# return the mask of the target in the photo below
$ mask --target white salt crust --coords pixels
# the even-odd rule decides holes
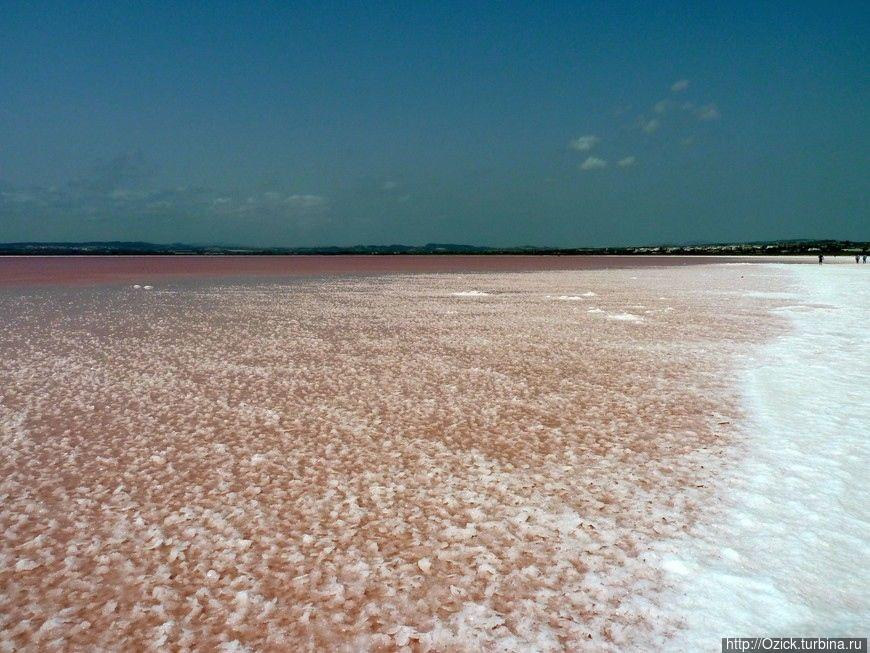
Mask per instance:
[[[756,634],[768,636],[865,636],[870,620],[870,485],[867,472],[870,452],[870,267],[825,266],[772,266],[766,273],[787,280],[787,287],[777,292],[754,291],[745,295],[778,299],[783,304],[772,310],[789,321],[789,330],[763,347],[745,365],[741,377],[748,414],[743,433],[725,459],[717,485],[722,501],[682,537],[660,544],[661,565],[676,586],[670,600],[685,627],[667,645],[670,650],[714,650],[720,637]]]
[[[778,300],[733,291],[783,292],[782,274],[748,267],[701,266],[653,270],[419,275],[299,280],[291,284],[179,283],[151,294],[117,286],[0,293],[0,650],[137,649],[166,650],[622,650],[666,643],[687,628],[670,599],[683,559],[662,562],[662,547],[691,531],[702,509],[717,502],[709,472],[734,445],[732,426],[742,417],[732,363],[785,320],[768,311]],[[644,305],[643,325],[602,318],[583,303],[550,299],[595,292],[596,309],[607,315],[632,314]]]

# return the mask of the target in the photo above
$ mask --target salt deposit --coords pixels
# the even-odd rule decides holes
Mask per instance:
[[[643,317],[630,313],[613,313],[607,315],[606,318],[613,320],[631,322],[643,322]]]
[[[674,650],[717,648],[718,637],[757,634],[788,636],[864,636],[870,619],[870,482],[866,471],[870,455],[870,270],[830,267],[781,266],[777,276],[790,282],[779,292],[752,291],[746,296],[776,298],[783,304],[772,311],[788,319],[790,330],[760,350],[744,367],[745,399],[749,412],[743,435],[726,457],[717,484],[722,501],[689,536],[664,544],[661,565],[676,583],[674,606],[686,627],[668,646]]]
[[[757,350],[769,337],[789,337],[789,322],[829,310],[831,299],[807,298],[785,270],[748,266],[701,266],[627,271],[607,270],[507,273],[322,277],[285,283],[209,281],[161,286],[147,300],[121,286],[0,290],[0,648],[12,650],[66,649],[341,650],[616,650],[664,647],[692,638],[708,584],[701,580],[710,566],[703,534],[713,511],[740,510],[735,518],[807,519],[811,511],[764,488],[743,504],[720,504],[728,460],[757,444],[742,418],[755,413],[758,433],[779,413],[745,404],[737,372],[749,374]],[[822,620],[864,608],[854,590],[798,604],[765,564],[748,565],[748,549],[732,537],[709,539],[719,565],[744,565],[769,604]],[[843,532],[831,541],[812,528],[806,544],[820,548],[812,564],[848,570],[832,552],[865,541],[865,495],[843,493],[841,511],[856,516],[854,523],[821,515],[819,527]],[[821,473],[805,459],[785,457],[802,485],[782,489],[823,497],[818,474],[844,482],[867,461],[853,421],[836,424],[855,433]],[[645,315],[642,327],[614,317],[666,296],[668,309]],[[831,322],[830,331],[800,343],[848,342],[855,325]],[[596,308],[549,298],[578,295],[577,288],[594,288]],[[793,557],[797,545],[781,549],[800,580],[813,570]],[[757,454],[768,478],[782,473],[773,454]],[[854,383],[842,402],[860,400],[863,389]],[[717,606],[731,599],[718,589]]]

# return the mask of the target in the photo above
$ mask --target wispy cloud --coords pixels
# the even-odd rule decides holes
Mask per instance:
[[[655,138],[647,138],[646,141],[656,141],[657,145],[666,146],[670,139],[686,147],[692,145],[695,137],[691,132],[700,130],[695,122],[709,122],[718,120],[721,116],[716,103],[700,104],[691,98],[696,94],[689,93],[679,96],[689,89],[691,82],[687,79],[678,79],[671,84],[670,89],[672,93],[659,100],[643,113],[637,114],[633,122],[621,125],[623,129],[634,131],[636,139],[638,130],[649,137],[656,133]],[[624,169],[636,166],[638,161],[635,155],[614,156],[612,150],[597,146],[602,139],[595,135],[585,135],[570,141],[569,148],[589,154],[580,166],[580,170],[589,171],[612,167]],[[590,156],[593,150],[603,156]],[[635,149],[631,144],[626,143],[626,148]],[[608,139],[609,135],[606,131],[603,136]],[[657,135],[661,130],[662,136]]]
[[[605,168],[607,165],[606,161],[598,157],[590,156],[579,166],[582,171],[588,171]]]
[[[383,183],[381,187],[385,191],[390,191],[395,189],[398,187],[398,183],[396,181],[388,180]]]
[[[715,103],[711,103],[699,106],[692,102],[684,102],[680,108],[684,111],[693,115],[697,120],[704,121],[711,121],[719,119],[721,115]]]
[[[653,107],[654,112],[659,114],[663,114],[671,107],[671,102],[667,99],[663,99],[656,103]]]
[[[573,139],[569,144],[569,148],[579,151],[589,151],[595,147],[601,140],[598,136],[592,135],[586,135]]]
[[[124,155],[96,166],[87,174],[60,187],[30,187],[23,189],[0,184],[0,227],[4,218],[53,220],[125,224],[165,220],[222,220],[224,225],[234,221],[267,220],[301,226],[323,219],[328,211],[330,201],[322,195],[271,190],[248,194],[197,187],[182,186],[173,188],[159,187],[153,181],[153,174],[140,153]]]
[[[642,130],[647,134],[651,134],[658,130],[661,124],[658,118],[654,118],[647,120],[642,117],[640,120]]]
[[[242,218],[251,220],[264,219],[308,222],[325,211],[328,203],[326,198],[320,195],[310,194],[287,193],[280,191],[266,191],[241,197],[232,195],[224,195],[212,200],[207,210],[202,200],[190,203],[182,195],[189,212],[200,217],[218,216]],[[203,190],[206,197],[213,194],[209,191]]]
[[[121,154],[111,159],[98,162],[82,176],[69,182],[66,187],[71,193],[92,194],[98,194],[143,187],[151,182],[155,172],[154,167],[148,163],[141,150],[132,150]]]
[[[717,106],[713,103],[699,107],[696,113],[698,120],[707,121],[718,120],[721,114],[719,112]]]
[[[292,194],[284,197],[284,203],[292,207],[303,209],[309,209],[320,208],[326,205],[327,202],[325,197],[319,195],[309,194]]]

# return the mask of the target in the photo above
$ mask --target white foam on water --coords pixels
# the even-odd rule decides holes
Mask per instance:
[[[777,266],[794,281],[794,294],[819,307],[783,306],[776,311],[791,320],[791,332],[764,347],[757,365],[745,374],[746,403],[750,413],[745,455],[724,469],[721,490],[724,508],[716,522],[698,525],[688,543],[671,542],[659,564],[676,586],[673,608],[680,611],[686,627],[668,646],[674,650],[718,650],[720,636],[864,636],[870,619],[870,488],[867,475],[870,450],[870,270],[800,266]]]
[[[461,291],[452,293],[453,296],[462,297],[474,297],[487,296],[491,293],[475,290],[470,290],[468,291]]]

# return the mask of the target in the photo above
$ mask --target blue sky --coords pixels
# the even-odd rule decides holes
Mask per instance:
[[[5,2],[0,21],[0,241],[109,239],[287,245],[452,242],[501,245],[531,244],[564,246],[807,237],[870,239],[868,208],[868,5],[856,2],[596,3],[128,3]]]

